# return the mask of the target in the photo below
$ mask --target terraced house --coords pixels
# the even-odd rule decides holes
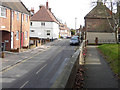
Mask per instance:
[[[68,28],[66,24],[59,24],[60,32],[60,37],[66,38],[67,37],[71,37],[71,32],[69,28]]]
[[[4,2],[4,0],[0,0],[1,1],[0,8],[0,31],[1,37],[0,35],[1,40],[0,38],[0,43],[5,43],[5,50],[9,51],[11,50],[15,50],[19,51],[22,47],[28,47],[29,45],[29,35],[30,21],[29,12],[28,10],[23,3],[19,0],[13,0],[16,2]]]

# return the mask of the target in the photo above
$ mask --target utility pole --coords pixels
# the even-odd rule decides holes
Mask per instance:
[[[75,18],[75,36],[77,33],[76,27],[77,23],[77,18]]]

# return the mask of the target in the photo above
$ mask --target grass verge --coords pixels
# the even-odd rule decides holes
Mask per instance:
[[[110,66],[112,70],[116,75],[120,76],[120,44],[106,44],[98,46],[99,50],[104,54],[105,58]]]

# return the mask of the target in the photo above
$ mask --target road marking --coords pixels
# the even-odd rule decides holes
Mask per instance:
[[[28,83],[30,82],[28,81],[24,83],[20,88],[22,88]]]
[[[23,60],[21,62],[17,63],[14,65],[12,65],[12,66],[5,69],[2,69],[2,71],[0,71],[0,73],[3,73],[17,66],[26,61],[27,61],[40,54],[40,53],[34,55],[33,56]]]
[[[35,73],[38,74],[41,70],[47,66],[47,64],[45,65],[40,69]]]

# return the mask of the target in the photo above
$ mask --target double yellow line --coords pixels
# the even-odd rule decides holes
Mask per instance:
[[[0,73],[3,73],[19,65],[22,63],[27,61],[40,54],[40,53],[34,55],[33,56],[26,59],[21,60],[21,61],[9,67],[8,66],[2,69],[2,71],[0,71]],[[8,68],[7,69],[7,67],[8,67]]]

